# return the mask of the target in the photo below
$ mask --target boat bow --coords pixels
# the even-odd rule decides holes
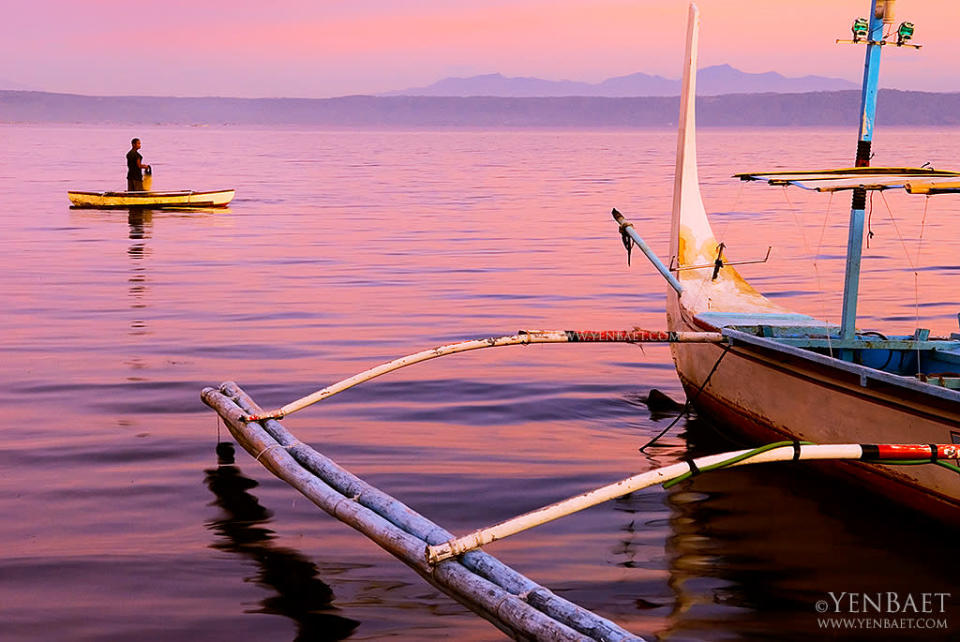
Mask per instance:
[[[673,199],[670,252],[672,268],[683,287],[682,294],[668,288],[667,317],[670,330],[689,330],[696,314],[710,311],[721,312],[785,314],[790,311],[769,301],[741,277],[737,270],[729,265],[722,244],[717,241],[706,213],[700,190],[697,162],[695,96],[700,14],[696,4],[690,4],[684,63]]]

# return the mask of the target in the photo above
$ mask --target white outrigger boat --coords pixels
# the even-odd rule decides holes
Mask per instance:
[[[137,208],[150,209],[227,207],[235,195],[235,189],[203,191],[182,190],[174,191],[122,191],[118,192],[68,191],[68,196],[72,207],[90,209],[116,209]]]
[[[934,194],[960,191],[957,174],[920,169],[868,169],[879,52],[884,43],[911,47],[902,34],[896,43],[883,41],[884,20],[891,21],[890,2],[874,0],[863,40],[868,46],[864,88],[864,120],[855,169],[810,172],[742,174],[740,178],[854,192],[843,321],[840,328],[782,308],[762,296],[737,273],[711,231],[699,191],[695,153],[694,96],[699,12],[691,5],[678,146],[671,242],[675,266],[666,268],[617,210],[613,210],[628,249],[636,242],[670,284],[667,305],[668,330],[529,330],[506,336],[475,339],[424,350],[369,369],[267,412],[233,381],[202,390],[201,398],[222,417],[232,435],[255,459],[332,516],[355,528],[419,573],[425,579],[517,639],[582,640],[640,640],[634,634],[563,599],[478,549],[484,545],[658,483],[666,487],[715,469],[766,462],[811,460],[843,462],[887,491],[950,516],[960,515],[960,390],[956,389],[960,364],[960,335],[934,340],[923,329],[908,337],[885,337],[857,332],[854,327],[866,190],[902,188],[912,193]],[[458,538],[382,491],[367,484],[288,432],[279,420],[359,384],[407,366],[461,352],[514,345],[611,342],[671,344],[678,373],[693,405],[731,430],[759,439],[772,436],[786,440],[750,449],[687,459],[626,478],[473,532]]]
[[[720,332],[725,340],[716,345],[673,344],[672,351],[676,369],[692,405],[730,434],[755,440],[786,439],[820,443],[844,441],[883,443],[960,443],[960,334],[935,339],[922,327],[909,336],[888,336],[875,332],[860,332],[855,327],[867,191],[901,189],[911,194],[931,195],[960,192],[960,173],[920,168],[869,168],[881,47],[910,46],[913,24],[903,23],[892,38],[884,40],[884,29],[894,23],[893,1],[872,0],[870,18],[854,22],[854,41],[867,46],[862,97],[860,133],[855,168],[785,172],[759,172],[736,174],[739,179],[829,192],[852,191],[842,316],[840,327],[786,309],[768,300],[741,277],[713,233],[701,198],[696,160],[694,95],[699,13],[691,6],[680,118],[671,231],[671,268],[665,268],[617,211],[613,212],[626,239],[635,240],[667,279],[667,327],[674,332]],[[937,466],[891,467],[856,463],[842,465],[880,491],[927,510],[960,509],[960,476]]]

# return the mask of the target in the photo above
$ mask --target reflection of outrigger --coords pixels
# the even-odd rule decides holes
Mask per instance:
[[[264,411],[232,381],[202,391],[203,401],[218,412],[240,444],[262,464],[331,515],[357,529],[436,586],[510,634],[520,639],[595,640],[637,640],[619,626],[564,600],[477,549],[511,535],[653,485],[668,486],[714,469],[766,462],[812,460],[844,461],[881,481],[941,507],[960,506],[960,446],[950,441],[960,423],[960,394],[944,369],[960,370],[960,335],[938,341],[921,329],[911,337],[885,337],[854,331],[865,191],[910,185],[921,194],[955,189],[950,181],[935,181],[957,176],[928,170],[850,170],[812,174],[838,189],[853,189],[854,199],[843,323],[839,328],[774,305],[741,278],[727,259],[713,235],[699,194],[694,139],[694,89],[699,12],[691,5],[674,198],[672,253],[677,263],[671,270],[658,260],[628,222],[614,210],[622,232],[641,247],[668,281],[668,331],[622,330],[530,330],[507,336],[470,340],[418,352],[372,368],[270,411]],[[359,384],[407,366],[463,352],[518,344],[611,343],[670,343],[678,372],[694,406],[752,435],[789,437],[789,441],[691,459],[635,475],[457,538],[387,494],[367,484],[289,433],[278,420]],[[866,86],[875,96],[877,43],[869,42]],[[875,0],[870,37],[881,39],[886,6]],[[868,165],[870,129],[858,149],[858,167]],[[758,173],[743,176],[758,180],[786,180],[786,176]],[[872,124],[872,98],[866,99]]]
[[[320,639],[331,641],[348,638],[360,623],[337,613],[333,601],[333,591],[318,575],[318,567],[299,551],[278,545],[274,542],[275,534],[266,526],[272,515],[250,491],[257,486],[257,482],[245,476],[234,463],[233,443],[222,442],[217,445],[218,467],[205,471],[205,483],[215,497],[214,503],[223,513],[205,525],[218,537],[211,546],[215,549],[244,556],[255,562],[257,569],[254,581],[273,594],[261,600],[258,612],[282,615],[291,618],[297,625],[297,639],[309,640]]]

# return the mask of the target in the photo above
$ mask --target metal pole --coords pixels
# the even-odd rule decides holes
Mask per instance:
[[[856,158],[856,167],[867,167],[870,163],[871,147],[876,109],[881,48],[881,44],[874,44],[882,41],[884,24],[883,17],[878,17],[876,9],[878,4],[885,6],[884,0],[872,0],[869,19],[868,39],[861,97],[861,113],[859,135]],[[866,190],[856,188],[853,193],[848,239],[841,326],[841,338],[846,339],[853,339],[856,331],[856,318],[866,204]]]

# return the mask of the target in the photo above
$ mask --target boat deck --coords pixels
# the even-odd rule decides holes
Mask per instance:
[[[919,329],[911,336],[887,336],[874,332],[860,332],[851,340],[840,339],[838,326],[801,314],[781,314],[706,312],[697,315],[698,320],[720,330],[731,343],[741,343],[815,360],[825,360],[823,364],[838,367],[852,366],[863,377],[895,377],[898,386],[910,381],[919,386],[918,390],[947,389],[960,402],[960,333],[954,333],[948,338],[929,338],[929,330]]]
[[[828,328],[835,332],[839,327],[810,316],[798,313],[729,312],[708,311],[697,314],[697,319],[710,325],[719,330],[730,327],[763,327],[776,328],[778,335],[793,331],[804,334],[810,334],[813,329],[820,328],[824,334]]]

